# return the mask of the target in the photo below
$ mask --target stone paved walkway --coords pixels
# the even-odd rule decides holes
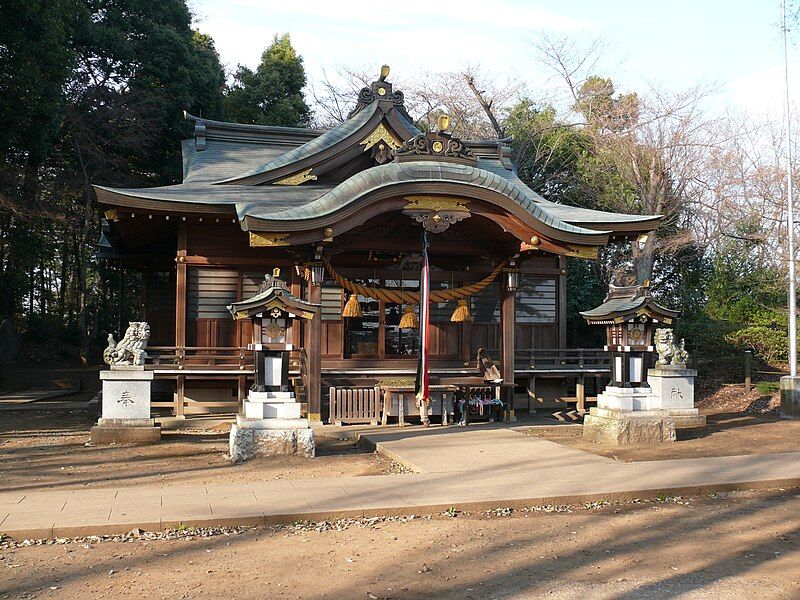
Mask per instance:
[[[361,433],[383,453],[416,470],[415,474],[180,486],[144,486],[32,492],[17,492],[0,488],[0,530],[13,538],[81,535],[124,532],[133,528],[154,529],[182,524],[200,526],[273,523],[349,516],[424,513],[450,508],[471,509],[640,497],[662,493],[685,493],[737,488],[800,485],[800,452],[633,463],[623,463],[522,434],[503,426],[371,430]]]

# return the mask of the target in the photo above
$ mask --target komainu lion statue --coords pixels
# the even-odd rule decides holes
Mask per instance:
[[[679,345],[676,345],[672,329],[662,328],[655,330],[655,348],[658,355],[657,365],[685,366],[689,356],[685,348],[685,342],[682,338]]]
[[[123,338],[118,343],[114,339],[113,334],[109,333],[108,338],[108,345],[103,354],[103,358],[106,363],[110,365],[126,365],[143,366],[148,355],[145,350],[150,336],[150,328],[148,322],[129,322],[129,326]]]

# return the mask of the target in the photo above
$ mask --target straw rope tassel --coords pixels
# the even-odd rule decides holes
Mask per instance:
[[[470,312],[469,304],[467,299],[460,299],[456,308],[450,318],[451,322],[468,322],[472,320]]]
[[[361,318],[363,315],[362,310],[360,304],[358,300],[357,294],[353,293],[350,296],[343,309],[342,316],[346,318]]]
[[[412,305],[406,305],[405,309],[399,324],[399,328],[404,329],[419,329],[419,321],[418,317],[415,312]]]

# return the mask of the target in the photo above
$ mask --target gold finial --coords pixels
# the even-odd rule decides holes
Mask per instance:
[[[273,278],[277,278],[276,279],[280,277],[280,268],[277,268],[277,267],[273,269]]]
[[[390,68],[389,66],[384,64],[381,68],[380,73],[380,81],[385,81],[385,80],[388,76],[390,72]]]
[[[450,119],[449,115],[443,114],[438,117],[438,131],[442,132],[446,131],[450,126]]]
[[[533,246],[539,245],[540,241],[540,239],[538,235],[533,235],[530,239],[530,244]]]

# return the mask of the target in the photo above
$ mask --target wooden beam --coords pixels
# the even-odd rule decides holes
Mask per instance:
[[[311,320],[306,323],[306,332],[305,347],[308,359],[308,396],[307,400],[308,406],[308,419],[317,421],[321,421],[321,335],[322,331],[321,322],[321,313],[317,313]],[[308,293],[308,301],[314,303],[321,303],[321,286],[311,284],[307,285]]]
[[[175,315],[176,319],[175,342],[175,346],[179,348],[186,346],[186,319],[187,287],[187,264],[186,260],[187,244],[187,233],[185,224],[183,222],[179,223],[176,263],[176,306]]]
[[[567,331],[566,326],[567,314],[567,260],[565,256],[559,256],[558,297],[558,348],[567,348]]]
[[[505,281],[501,287],[501,315],[502,357],[503,379],[505,383],[515,384],[515,366],[514,362],[515,350],[515,292],[508,290]],[[510,420],[511,413],[513,409],[514,387],[508,387],[504,400],[507,404],[506,417],[506,423]]]
[[[176,383],[176,390],[174,407],[173,412],[175,417],[184,417],[185,397],[185,381],[186,377],[183,375],[178,375]]]

